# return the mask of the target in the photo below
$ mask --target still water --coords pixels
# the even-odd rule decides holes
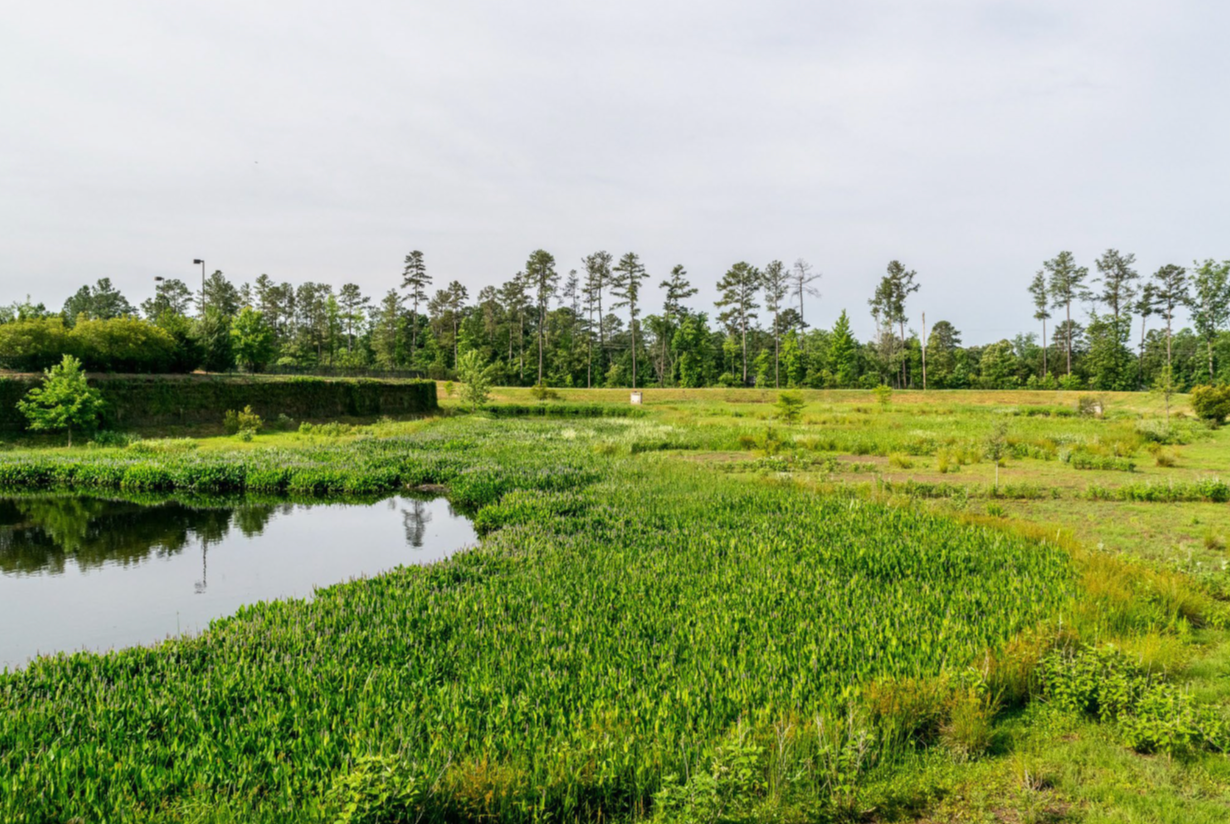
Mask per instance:
[[[397,496],[372,504],[233,503],[219,506],[167,501],[150,505],[88,496],[48,495],[0,498],[0,669],[21,667],[36,655],[81,649],[100,650],[156,642],[172,635],[202,631],[212,619],[234,613],[240,606],[264,600],[311,596],[313,589],[405,565],[435,562],[477,541],[470,522],[441,498]]]

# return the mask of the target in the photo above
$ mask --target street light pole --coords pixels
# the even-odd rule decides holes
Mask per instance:
[[[201,309],[201,316],[204,317],[205,307],[205,284],[206,280],[205,271],[205,261],[202,259],[194,259],[192,263],[201,265],[202,273],[202,286]]]

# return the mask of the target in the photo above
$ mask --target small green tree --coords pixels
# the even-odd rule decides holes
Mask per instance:
[[[873,390],[873,394],[883,410],[887,410],[891,406],[893,392],[892,388],[886,384],[879,384]]]
[[[804,403],[802,396],[797,393],[789,392],[783,392],[778,395],[776,406],[778,418],[789,425],[799,421]]]
[[[998,492],[999,469],[1008,451],[1007,428],[1007,422],[1002,420],[995,423],[985,442],[985,456],[995,464],[995,479],[994,488],[997,495]]]
[[[1166,420],[1168,426],[1170,421],[1170,415],[1171,401],[1174,395],[1178,393],[1178,387],[1174,380],[1172,367],[1168,365],[1161,369],[1151,389],[1151,393],[1162,398],[1165,405]]]
[[[68,431],[68,445],[72,446],[72,432],[74,428],[90,430],[96,426],[103,404],[100,394],[88,384],[80,362],[72,356],[66,354],[60,363],[46,370],[42,385],[31,389],[23,400],[17,402],[18,408],[29,422],[29,429],[33,431]]]
[[[473,410],[483,407],[488,401],[491,382],[491,366],[484,365],[481,354],[476,350],[469,350],[459,357],[456,368],[458,379],[462,382],[461,401]]]

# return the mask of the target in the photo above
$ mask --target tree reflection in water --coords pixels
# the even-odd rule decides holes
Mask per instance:
[[[259,535],[276,512],[288,510],[291,505],[237,505],[229,507],[193,507],[174,500],[151,506],[122,500],[68,495],[52,495],[0,499],[0,574],[62,574],[70,557],[82,571],[108,564],[134,565],[152,557],[165,557],[178,554],[196,540],[201,545],[203,566],[198,592],[204,590],[208,547],[222,540],[233,527],[246,536]]]

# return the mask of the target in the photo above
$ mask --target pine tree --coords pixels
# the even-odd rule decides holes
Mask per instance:
[[[591,333],[596,320],[599,348],[598,374],[604,374],[603,369],[606,347],[604,316],[602,305],[603,292],[610,287],[612,255],[605,251],[598,251],[583,259],[586,275],[584,287],[585,302],[591,328]],[[593,366],[592,342],[587,352],[587,386],[592,386]]]
[[[684,267],[680,264],[673,267],[668,278],[660,283],[664,293],[663,315],[664,333],[661,337],[662,363],[666,363],[669,351],[674,351],[667,348],[667,335],[673,336],[675,320],[683,315],[684,309],[682,301],[695,295],[698,290],[691,285]],[[668,371],[673,377],[674,371],[674,359],[672,357]]]
[[[638,304],[640,284],[649,276],[635,253],[629,252],[620,259],[619,264],[612,269],[613,276],[611,287],[612,294],[618,299],[611,308],[629,307],[632,354],[632,389],[637,388],[637,332],[640,309]]]
[[[843,309],[833,329],[829,358],[839,387],[849,387],[854,385],[857,378],[857,345],[852,334],[849,319],[846,311]]]
[[[1095,263],[1099,274],[1095,281],[1101,284],[1101,291],[1096,297],[1110,308],[1112,315],[1117,319],[1129,315],[1137,291],[1134,282],[1139,278],[1138,273],[1132,268],[1135,261],[1134,254],[1122,254],[1114,249],[1108,249]]]
[[[791,291],[798,301],[799,309],[799,329],[801,336],[805,331],[807,327],[804,316],[804,300],[806,294],[817,298],[820,294],[819,289],[811,285],[822,276],[818,273],[812,273],[812,266],[804,258],[798,258],[793,264],[790,275]],[[802,346],[804,353],[806,352],[807,338],[803,335]]]
[[[1072,373],[1072,365],[1073,325],[1071,315],[1071,306],[1073,301],[1087,297],[1089,293],[1083,283],[1088,275],[1088,268],[1076,266],[1073,254],[1069,251],[1062,251],[1053,259],[1045,262],[1043,266],[1048,275],[1048,286],[1053,308],[1063,307],[1066,313],[1065,336],[1066,369],[1069,377]]]
[[[761,274],[758,269],[745,262],[738,262],[729,269],[717,285],[721,296],[715,305],[726,310],[719,315],[719,320],[730,329],[738,332],[742,357],[742,385],[748,385],[747,333],[755,311],[759,306],[755,299],[760,288]]]
[[[1039,269],[1029,287],[1029,291],[1033,299],[1035,310],[1033,318],[1042,322],[1042,348],[1043,360],[1041,377],[1044,381],[1048,371],[1047,356],[1047,341],[1046,322],[1051,316],[1049,310],[1049,298],[1044,272]]]
[[[559,275],[555,268],[555,258],[545,250],[539,249],[532,253],[526,262],[525,277],[533,292],[538,312],[538,376],[537,385],[542,386],[544,379],[544,355],[546,324],[546,312],[551,298],[558,289]]]
[[[767,264],[762,277],[762,284],[767,308],[773,315],[774,367],[774,387],[780,389],[780,341],[781,337],[780,318],[782,303],[786,296],[790,286],[788,273],[783,263],[777,259]]]
[[[1196,267],[1191,283],[1189,304],[1193,325],[1206,344],[1208,372],[1210,382],[1214,381],[1213,343],[1219,331],[1225,327],[1230,315],[1230,261],[1216,262],[1210,258],[1203,263],[1195,262]]]
[[[423,253],[415,249],[405,257],[403,276],[402,289],[410,289],[407,298],[411,304],[410,326],[411,330],[411,342],[408,360],[413,367],[415,350],[417,346],[418,312],[420,303],[426,302],[428,298],[427,290],[431,283],[431,277],[427,272]]]
[[[893,260],[888,264],[886,274],[881,280],[869,304],[877,324],[890,329],[896,324],[900,329],[900,340],[902,355],[900,382],[901,388],[905,388],[908,378],[908,372],[905,354],[906,347],[905,324],[908,319],[905,306],[909,295],[919,290],[919,284],[915,283],[916,272],[905,268],[899,261]]]
[[[1153,276],[1156,302],[1159,313],[1166,319],[1167,369],[1170,370],[1172,366],[1172,325],[1175,309],[1188,303],[1190,299],[1186,269],[1173,264],[1167,264],[1158,269]]]

